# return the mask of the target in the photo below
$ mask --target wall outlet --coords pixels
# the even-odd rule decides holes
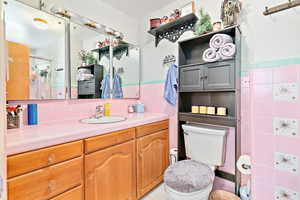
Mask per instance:
[[[299,194],[296,192],[292,190],[277,186],[275,189],[275,200],[299,200]]]
[[[285,102],[297,101],[298,99],[298,84],[296,83],[281,83],[279,84],[274,84],[273,87],[273,100],[276,101],[287,101]]]
[[[289,154],[280,153],[276,152],[274,158],[274,165],[275,169],[283,171],[285,171],[293,173],[298,173],[298,156],[293,155]]]
[[[298,135],[298,120],[296,119],[278,118],[274,118],[273,121],[273,131],[274,135],[279,136],[286,136],[297,137]]]

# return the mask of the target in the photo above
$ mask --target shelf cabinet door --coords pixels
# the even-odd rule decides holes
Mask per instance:
[[[204,72],[203,68],[200,66],[190,66],[192,67],[188,67],[180,68],[180,92],[185,92],[202,91],[203,89],[203,81],[202,77]]]
[[[231,61],[218,62],[204,65],[205,72],[204,75],[204,89],[207,90],[215,90],[230,89],[234,89],[235,87],[235,68],[234,61],[230,60]]]
[[[136,166],[135,141],[131,141],[126,143],[108,148],[85,156],[85,189],[85,199],[90,200],[136,200]]]
[[[162,182],[165,169],[168,167],[169,163],[169,157],[168,159],[169,151],[168,130],[164,130],[159,132],[143,137],[137,140],[137,190],[138,198],[140,198],[150,191],[156,186]]]

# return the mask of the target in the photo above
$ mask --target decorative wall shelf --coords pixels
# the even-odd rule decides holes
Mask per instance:
[[[155,36],[155,46],[157,47],[160,41],[164,39],[166,39],[170,41],[171,42],[175,42],[179,39],[181,35],[187,31],[194,31],[195,25],[198,19],[196,15],[193,13],[190,14],[182,17],[174,21],[160,26],[156,28],[149,31],[147,32],[150,34],[154,36]]]
[[[129,44],[125,43],[122,43],[117,46],[113,47],[113,53],[114,57],[120,60],[125,53],[127,57],[129,53]],[[96,52],[99,54],[99,60],[101,60],[104,56],[108,58],[110,54],[109,49],[111,47],[107,46],[106,47],[95,49],[91,51]]]

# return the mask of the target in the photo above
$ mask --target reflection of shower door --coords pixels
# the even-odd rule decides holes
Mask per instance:
[[[51,99],[52,97],[52,78],[51,74],[52,74],[51,60],[34,56],[30,56],[30,72],[31,76],[30,81],[30,99]]]

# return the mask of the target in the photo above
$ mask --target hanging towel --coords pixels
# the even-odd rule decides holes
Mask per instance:
[[[235,55],[236,51],[236,46],[232,43],[228,43],[224,45],[220,48],[219,52],[222,59],[224,60],[228,59],[232,59]]]
[[[164,93],[164,97],[168,103],[172,105],[176,105],[177,99],[178,81],[177,76],[178,78],[178,68],[174,63],[169,69],[167,75],[165,85]]]
[[[217,34],[213,36],[210,41],[210,47],[215,49],[217,50],[223,46],[224,45],[228,43],[233,43],[233,40],[231,36],[224,34]]]
[[[101,86],[102,93],[101,96],[102,99],[106,99],[110,98],[110,75],[108,74],[106,75],[105,75],[102,81]]]
[[[123,98],[123,93],[121,83],[121,77],[119,75],[115,75],[113,79],[113,86],[112,97],[115,98]],[[101,98],[105,99],[109,99],[110,97],[110,76],[111,75],[107,74],[102,81],[101,91],[102,90]]]
[[[213,48],[208,48],[210,49],[205,50],[203,54],[203,60],[206,62],[215,62],[221,59],[219,52],[215,51],[217,50]]]
[[[119,99],[123,98],[123,93],[121,83],[121,78],[117,73],[114,77],[113,86],[113,98],[117,98]]]

